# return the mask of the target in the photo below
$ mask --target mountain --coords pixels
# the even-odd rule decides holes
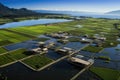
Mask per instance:
[[[69,14],[73,11],[60,11],[48,10],[33,10],[36,12],[41,13],[45,13],[58,14]]]
[[[48,10],[32,10],[38,13],[43,13],[56,14],[63,14],[70,15],[74,16],[82,14],[81,15],[96,14],[97,13],[92,12],[88,12],[76,11],[60,11]]]
[[[4,5],[0,3],[0,16],[9,16],[7,17],[12,16],[25,16],[34,15],[38,15],[38,13],[31,10],[29,10],[25,8],[18,9],[10,8],[6,6],[4,6]]]
[[[119,14],[120,16],[120,10],[116,10],[116,11],[107,12],[106,14]]]

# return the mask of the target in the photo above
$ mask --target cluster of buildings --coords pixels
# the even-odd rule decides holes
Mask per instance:
[[[90,45],[98,47],[102,46],[102,45],[106,39],[106,37],[102,36],[99,34],[94,34],[92,38],[87,35],[81,37],[80,41],[83,43],[90,43]]]
[[[69,58],[70,62],[79,64],[80,63],[86,66],[87,66],[94,63],[94,59],[87,58],[82,55],[78,55],[72,56],[69,54],[76,53],[74,49],[67,47],[62,47],[56,50],[59,54],[60,53],[65,55],[69,55],[72,57]],[[78,37],[79,40],[80,38],[80,42],[84,43],[88,43],[93,46],[98,46],[96,47],[102,46],[103,42],[107,39],[105,37],[100,35],[101,34],[97,34],[93,35],[92,39],[91,37],[89,37],[86,33],[86,35]],[[51,42],[46,42],[48,43],[44,42],[39,42],[38,45],[39,43],[39,47],[34,49],[29,50],[35,53],[47,53],[49,48],[54,47],[55,47],[55,44],[57,43]],[[49,36],[57,39],[57,42],[62,41],[62,43],[64,43],[69,42],[69,38],[71,38],[70,34],[66,32],[62,32],[60,31],[57,33],[53,33],[46,36]]]
[[[38,48],[30,49],[29,51],[36,53],[47,53],[49,48],[50,48],[56,44],[53,42],[46,43],[44,42],[40,42],[38,43],[39,47]]]
[[[55,38],[61,39],[65,39],[69,38],[69,33],[60,31],[57,33],[52,33],[47,36],[49,36]]]

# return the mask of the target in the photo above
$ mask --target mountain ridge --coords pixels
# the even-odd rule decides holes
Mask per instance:
[[[120,10],[116,10],[108,12],[105,14],[119,14],[120,16]]]
[[[25,9],[27,8],[22,8],[18,9],[10,8],[6,6],[1,3],[0,4],[0,15],[1,17],[8,16],[6,17],[13,16],[22,16],[35,15],[39,15],[40,13],[35,12],[31,10]]]

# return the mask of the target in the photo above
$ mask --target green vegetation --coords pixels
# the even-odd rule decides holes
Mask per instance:
[[[15,17],[11,18],[0,18],[0,24],[10,23],[11,22],[15,22],[27,20],[38,19],[42,17],[39,16],[25,16],[27,17],[23,17],[13,18]]]
[[[37,36],[41,34],[58,32],[59,31],[65,31],[73,35],[83,35],[87,34],[88,35],[92,38],[94,34],[97,34],[104,35],[107,39],[104,43],[102,47],[106,48],[107,47],[113,47],[120,43],[120,42],[116,41],[118,33],[119,33],[119,31],[115,29],[113,25],[114,23],[118,23],[119,21],[120,20],[110,19],[101,19],[91,18],[87,18],[85,19],[77,20],[69,22],[58,23],[47,25],[39,25],[26,27],[22,27],[10,28],[9,30],[15,31],[20,33],[28,35]],[[12,42],[18,42],[30,39],[30,37],[25,37],[27,36],[21,35],[20,34],[18,35],[22,37],[16,37],[15,39],[15,37],[11,39],[11,35],[5,35],[2,36],[1,32],[0,34],[1,34],[0,36],[1,38],[1,36],[3,37],[5,36],[6,37],[6,36],[9,38],[5,39],[7,38],[3,38],[1,39],[4,40],[8,40]],[[80,41],[76,38],[74,39],[73,40],[72,38],[68,40],[72,41]],[[79,25],[84,26],[80,28],[76,28],[76,25]],[[23,19],[24,21],[24,18]]]
[[[4,24],[10,22],[12,22],[12,20],[7,18],[0,18],[0,24]]]
[[[49,40],[49,38],[38,38],[34,40],[38,41],[42,41],[43,42]]]
[[[38,55],[40,56],[37,55],[35,56],[34,56],[30,58],[23,61],[23,62],[27,64],[35,69],[38,69],[48,64],[53,61],[52,59],[48,58],[43,55]]]
[[[1,47],[0,48],[0,54],[7,52],[7,50],[5,48]]]
[[[119,31],[115,29],[113,25],[114,23],[118,23],[119,21],[120,20],[108,19],[101,19],[91,18],[87,18],[85,19],[77,20],[69,22],[59,23],[52,24],[48,25],[42,25],[30,26],[29,28],[27,27],[20,27],[9,29],[11,30],[24,33],[27,34],[34,35],[34,36],[46,33],[49,33],[47,34],[60,31],[65,31],[74,35],[82,35],[86,34],[90,36],[91,37],[95,34],[100,34],[105,36],[106,38],[107,36],[107,39],[103,45],[103,47],[111,47],[115,46],[120,43],[120,42],[118,42],[116,41],[117,37],[116,35],[120,32]],[[74,27],[77,25],[78,25],[80,24],[80,25],[84,27],[78,28]],[[78,39],[69,39],[72,41],[76,41],[77,40],[78,42]],[[111,37],[112,36],[114,37]]]
[[[67,39],[71,42],[79,42],[80,40],[80,38],[79,38],[72,37]]]
[[[114,50],[119,51],[120,51],[120,48],[117,48]]]
[[[0,55],[0,66],[11,62],[15,61],[15,60],[11,58],[8,54],[3,54],[5,55]]]
[[[86,47],[82,50],[87,51],[94,53],[98,53],[105,48],[101,47],[96,47],[92,46],[88,46]]]
[[[120,78],[120,71],[110,69],[106,68],[98,67],[93,67],[91,68],[90,69],[90,70],[99,76],[104,80],[119,80]]]
[[[68,31],[74,29],[71,27],[72,28],[68,27],[64,27],[57,25],[59,26],[49,25],[36,25],[36,26],[22,27],[13,28],[9,29],[12,30],[20,32],[27,34],[29,34],[37,36],[41,34],[42,34],[49,33],[47,34],[60,31]],[[61,22],[61,24],[62,24],[62,23]]]
[[[106,48],[110,47],[114,47],[118,45],[119,43],[120,45],[120,42],[115,40],[113,40],[109,39],[111,40],[106,40],[103,44],[104,49],[105,48],[108,47]]]
[[[107,60],[105,61],[110,61],[112,59],[108,56],[99,56],[98,59]]]
[[[27,49],[17,49],[19,50],[12,51],[2,55],[0,55],[0,62],[1,60],[0,65],[3,65],[14,61],[17,60],[24,58],[28,56],[30,56],[24,53],[26,50]],[[1,49],[2,49],[2,48],[1,47]]]
[[[7,44],[15,43],[23,41],[28,40],[31,38],[29,37],[28,37],[15,33],[3,30],[2,28],[0,31],[0,46],[9,45]]]
[[[14,59],[18,60],[26,57],[30,55],[26,55],[25,53],[26,49],[19,49],[8,53],[9,56]]]
[[[9,45],[7,44],[11,44],[14,43],[8,40],[2,40],[4,41],[0,41],[0,46]]]

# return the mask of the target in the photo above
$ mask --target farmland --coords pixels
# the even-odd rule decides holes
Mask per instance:
[[[119,80],[120,75],[120,71],[110,69],[97,67],[92,67],[90,70],[98,75],[104,80]],[[114,77],[113,78],[113,76],[114,76]]]
[[[1,60],[0,66],[7,64],[11,63],[9,62],[15,62],[13,61],[19,60],[25,57],[30,56],[23,53],[27,50],[23,49],[17,49],[19,50],[10,51],[8,52],[7,50],[5,54],[1,55],[0,56],[0,62]]]
[[[25,57],[30,56],[23,53],[27,50],[23,49],[18,49],[18,50],[11,52],[8,53],[9,56],[17,60],[21,59]]]
[[[99,34],[103,35],[108,38],[107,39],[105,43],[104,42],[103,47],[117,46],[116,45],[120,43],[118,41],[114,41],[118,38],[117,37],[119,31],[115,29],[114,28],[113,24],[119,22],[119,20],[115,20],[103,19],[88,18],[86,19],[78,20],[70,22],[58,23],[47,25],[37,25],[33,26],[23,27],[10,28],[9,30],[14,31],[21,33],[28,34],[26,35],[38,36],[42,34],[48,33],[52,33],[60,31],[65,31],[71,34],[76,35],[82,35],[87,34],[91,37],[95,34]],[[9,43],[14,43],[24,41],[32,38],[30,37],[24,36],[20,34],[12,33],[14,32],[9,32],[2,30],[0,32],[0,37],[1,37],[0,41],[8,40]],[[76,27],[76,25],[80,25],[84,26],[80,28]],[[113,43],[113,45],[111,45],[108,43]],[[109,36],[113,36],[112,38]],[[12,35],[14,36],[11,36]],[[115,35],[117,36],[114,36]]]
[[[0,54],[7,52],[7,50],[5,48],[1,47],[0,48]]]
[[[119,43],[120,45],[120,41],[116,41],[119,37],[119,32],[118,30],[114,28],[113,24],[119,22],[119,20],[115,19],[104,19],[88,18],[84,18],[86,19],[77,20],[69,22],[57,23],[52,24],[36,25],[23,27],[17,27],[4,29],[0,29],[0,55],[0,61],[1,61],[0,65],[4,65],[15,61],[20,61],[25,64],[31,67],[36,70],[37,70],[54,61],[53,60],[53,59],[46,57],[48,56],[38,54],[34,55],[33,54],[32,57],[29,57],[30,56],[32,55],[26,55],[25,53],[26,49],[19,49],[14,51],[8,51],[4,46],[11,44],[13,44],[23,42],[24,45],[24,41],[32,40],[45,42],[46,41],[50,39],[48,38],[37,38],[38,36],[52,33],[56,33],[62,31],[67,33],[71,36],[74,36],[69,38],[68,37],[69,42],[76,42],[80,43],[80,38],[85,35],[89,35],[88,36],[89,39],[93,39],[93,37],[96,33],[97,34],[104,36],[106,39],[99,48],[99,46],[91,46],[93,45],[88,46],[83,49],[84,52],[91,52],[87,54],[96,53],[97,55],[101,54],[100,52],[106,48],[116,47]],[[120,76],[116,74],[120,72],[119,71],[111,69],[99,67],[101,68],[98,68],[94,67],[90,70],[105,80],[118,80],[116,79]],[[102,63],[105,64],[106,65],[112,63],[112,59],[110,55],[105,54],[101,56],[99,56],[95,59],[99,59],[101,62],[104,60],[109,62],[107,63]],[[112,72],[113,72],[114,77],[110,74],[108,74]],[[81,25],[83,27],[76,27],[77,25]],[[111,75],[111,78],[108,77],[108,75]],[[24,57],[25,58],[27,59],[25,59],[21,61]],[[38,43],[35,43],[31,45],[34,45]],[[63,45],[66,45],[64,44],[60,43]],[[103,73],[104,75],[100,75]],[[55,40],[60,40],[58,39],[57,39]],[[118,55],[117,52],[116,55]],[[113,56],[115,56],[114,53]],[[104,76],[105,74],[107,76]],[[119,51],[119,48],[118,49]],[[9,53],[6,53],[7,52]]]
[[[25,63],[28,65],[29,65],[35,69],[38,69],[52,62],[53,60],[44,56],[45,55],[41,55],[37,56],[34,56],[23,61]]]
[[[28,37],[18,34],[11,32],[6,31],[4,30],[0,30],[0,46],[9,45],[7,44],[17,43],[23,41],[31,39],[29,38],[31,37]]]

